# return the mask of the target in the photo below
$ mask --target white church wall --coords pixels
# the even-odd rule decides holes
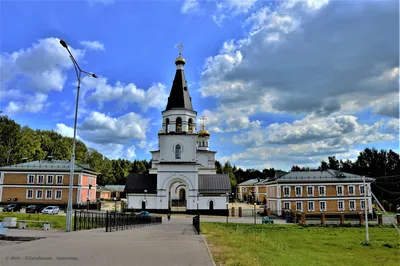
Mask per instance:
[[[146,209],[156,209],[158,208],[157,203],[158,205],[157,199],[157,195],[155,194],[147,194],[145,199],[144,195],[136,194],[127,194],[127,200],[128,208],[131,209],[141,210],[142,206],[142,201],[145,200],[146,200]]]
[[[199,209],[209,209],[209,204],[211,200],[214,202],[214,210],[221,209],[226,209],[227,196],[200,196],[199,199]]]
[[[160,143],[160,162],[174,162],[187,161],[191,161],[195,162],[196,156],[196,135],[161,135],[159,139]],[[181,159],[175,159],[175,152],[174,148],[176,144],[182,144],[182,150]]]

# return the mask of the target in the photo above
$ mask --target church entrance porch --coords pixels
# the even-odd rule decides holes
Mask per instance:
[[[169,191],[169,207],[168,209],[172,212],[186,212],[187,208],[187,187],[184,183],[180,181],[176,181],[171,184]]]

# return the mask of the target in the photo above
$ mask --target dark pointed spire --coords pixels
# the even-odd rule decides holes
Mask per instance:
[[[169,110],[175,108],[182,108],[186,109],[193,110],[191,100],[187,86],[187,83],[185,78],[184,71],[185,60],[182,56],[182,43],[178,46],[180,50],[179,57],[174,61],[177,67],[175,76],[168,101],[167,105],[166,110]]]

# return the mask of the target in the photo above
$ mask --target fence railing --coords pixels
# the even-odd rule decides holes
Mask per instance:
[[[137,227],[147,226],[153,224],[157,224],[162,223],[162,217],[149,217],[139,216],[134,214],[130,214],[111,212],[107,212],[106,215],[106,224],[105,222],[106,232],[108,232],[122,230]]]
[[[75,210],[74,217],[74,231],[80,230],[84,230],[100,228],[104,228],[106,225],[106,217],[107,219],[106,213],[90,212],[82,210]]]
[[[193,224],[195,231],[196,229],[197,234],[200,234],[200,215],[196,215],[198,216],[194,216],[193,219]]]

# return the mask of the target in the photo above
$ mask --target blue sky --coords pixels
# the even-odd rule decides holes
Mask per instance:
[[[204,114],[208,119],[206,127],[211,131],[211,146],[217,153],[218,160],[231,162],[245,168],[260,168],[271,167],[287,169],[294,165],[315,166],[329,155],[353,160],[364,146],[399,150],[399,54],[398,1],[331,1],[321,0],[273,2],[252,0],[246,1],[141,1],[3,1],[1,5],[1,80],[0,109],[12,119],[36,129],[53,129],[68,137],[72,135],[76,80],[74,71],[66,50],[59,45],[59,39],[66,40],[82,69],[98,74],[98,79],[85,78],[82,85],[79,109],[78,136],[87,144],[111,158],[150,159],[149,150],[157,148],[157,133],[161,126],[161,112],[165,108],[175,71],[174,61],[178,54],[177,44],[183,43],[183,55],[186,60],[185,73],[193,103],[199,117]]]

